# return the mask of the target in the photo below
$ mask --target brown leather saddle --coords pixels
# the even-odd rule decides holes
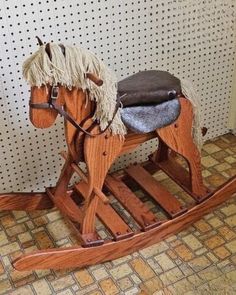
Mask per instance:
[[[121,97],[121,102],[123,106],[121,113],[122,119],[127,128],[136,133],[147,133],[168,125],[174,122],[178,117],[180,113],[180,105],[177,98],[181,95],[181,85],[180,80],[168,72],[164,71],[148,70],[150,71],[142,71],[126,78],[118,83],[118,96]]]

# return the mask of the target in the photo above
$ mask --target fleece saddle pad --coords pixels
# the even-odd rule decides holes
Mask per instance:
[[[180,80],[168,72],[162,71],[151,70],[149,71],[142,71],[128,77],[118,83],[118,96],[121,97],[121,101],[123,106],[121,113],[122,120],[126,127],[136,133],[145,133],[150,132],[168,125],[174,122],[178,117],[180,113],[180,105],[177,97],[181,95],[181,87]]]
[[[123,122],[128,129],[136,133],[147,133],[166,126],[174,122],[178,117],[180,113],[180,104],[178,99],[174,99],[157,105],[135,106],[128,107],[121,109],[121,117]]]

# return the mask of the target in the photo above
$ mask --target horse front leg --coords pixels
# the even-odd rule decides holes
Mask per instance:
[[[94,240],[99,239],[96,233],[95,228],[95,219],[97,211],[98,202],[102,202],[99,197],[96,193],[97,190],[101,191],[108,171],[112,164],[118,156],[121,150],[125,140],[118,135],[112,135],[109,130],[105,133],[95,137],[86,136],[84,144],[84,154],[85,162],[87,166],[88,174],[88,181],[86,185],[85,191],[83,192],[85,199],[84,218],[81,227],[81,233],[85,244],[93,243]],[[93,132],[97,133],[98,131],[96,127]]]

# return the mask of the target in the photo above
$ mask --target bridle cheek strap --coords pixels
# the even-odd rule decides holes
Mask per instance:
[[[54,109],[77,129],[87,135],[93,137],[100,135],[106,132],[111,125],[121,105],[120,98],[117,99],[117,101],[113,115],[112,119],[111,120],[108,124],[105,129],[100,132],[96,134],[93,134],[89,132],[80,125],[65,111],[63,107],[57,105],[56,102],[58,95],[59,90],[57,86],[53,86],[51,90],[50,101],[46,103],[35,103],[29,102],[29,106],[32,108],[37,109]]]

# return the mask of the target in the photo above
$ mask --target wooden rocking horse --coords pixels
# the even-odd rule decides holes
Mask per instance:
[[[13,265],[17,270],[54,269],[77,267],[82,267],[115,259],[156,243],[188,226],[229,198],[236,190],[236,176],[230,179],[215,191],[210,191],[204,186],[201,171],[200,153],[193,139],[192,132],[192,124],[194,115],[192,103],[182,94],[180,80],[166,72],[154,71],[144,71],[127,78],[118,83],[118,101],[114,108],[107,125],[101,129],[100,122],[94,119],[94,113],[98,106],[97,102],[88,99],[88,90],[75,87],[66,87],[61,84],[35,86],[31,87],[30,114],[31,123],[38,128],[47,128],[52,126],[59,112],[65,119],[65,134],[68,150],[61,153],[65,163],[56,186],[47,188],[45,192],[39,193],[12,193],[0,195],[0,210],[32,210],[49,209],[56,206],[68,220],[77,234],[81,245],[75,247],[40,250],[23,255],[14,261]],[[159,142],[157,151],[150,156],[148,162],[132,165],[122,171],[111,173],[107,172],[118,156],[133,151],[138,145],[154,138],[158,138]],[[162,170],[189,194],[193,198],[194,206],[183,206],[181,202],[152,177],[152,173]],[[127,184],[127,179],[131,179],[155,201],[164,211],[168,217],[165,221],[158,219],[134,193]],[[110,203],[108,191],[128,211],[136,223],[138,230],[132,230]],[[110,128],[119,108],[121,119],[129,130],[126,135],[114,134]],[[94,73],[87,71],[84,78],[97,89],[103,85],[104,81]],[[96,231],[96,217],[102,222],[111,235],[110,240],[103,240]],[[40,45],[47,54],[47,61],[52,59],[52,44],[44,45],[40,40]],[[175,154],[179,154],[186,160],[189,170],[185,169],[176,160]],[[73,173],[79,174],[81,180],[71,187],[69,184]],[[86,174],[79,166],[81,162],[85,163],[87,168]],[[67,54],[64,46],[60,45],[63,55]],[[119,107],[121,102],[123,106],[121,111]]]

